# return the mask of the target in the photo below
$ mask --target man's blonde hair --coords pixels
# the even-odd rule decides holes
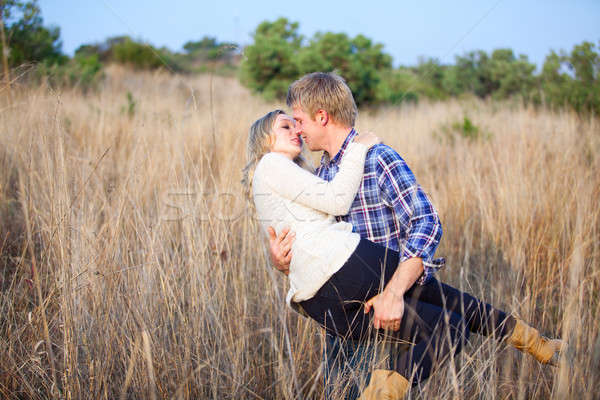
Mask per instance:
[[[325,73],[321,72],[316,72],[305,75],[291,84],[288,90],[286,102],[289,108],[299,107],[307,112],[313,120],[315,115],[320,108],[327,112],[334,122],[350,127],[354,126],[358,111],[350,89],[342,77],[332,72]]]

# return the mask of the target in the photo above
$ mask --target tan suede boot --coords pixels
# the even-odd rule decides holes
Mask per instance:
[[[512,334],[507,340],[508,344],[512,345],[519,350],[530,354],[536,358],[539,362],[546,364],[557,365],[559,354],[564,344],[562,340],[558,339],[550,339],[541,335],[538,330],[530,326],[520,319],[516,319],[515,327]]]
[[[407,393],[410,386],[408,380],[395,371],[389,370],[376,369],[372,371],[369,384],[362,393],[358,400],[396,400],[403,399]]]

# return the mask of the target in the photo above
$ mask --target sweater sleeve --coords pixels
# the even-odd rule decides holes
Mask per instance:
[[[361,183],[362,179],[366,154],[368,150],[367,146],[357,143],[350,143],[342,159],[338,173],[331,181],[324,180],[303,169],[280,154],[269,153],[263,157],[264,179],[273,191],[288,199],[303,205],[331,215],[344,215],[348,213]]]

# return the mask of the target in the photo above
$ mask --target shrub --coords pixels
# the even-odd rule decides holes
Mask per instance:
[[[381,79],[377,88],[377,102],[381,103],[398,104],[405,102],[412,102],[416,103],[418,100],[418,96],[416,90],[419,84],[417,76],[409,70],[405,69],[397,69],[395,70],[389,69],[382,72]]]
[[[92,55],[86,56],[78,55],[64,64],[52,63],[47,61],[38,65],[35,72],[37,79],[44,79],[51,85],[57,87],[63,86],[80,88],[84,92],[96,89],[98,85],[104,77],[102,66],[98,59],[98,55]]]
[[[491,133],[486,131],[482,128],[473,123],[469,117],[466,114],[461,121],[456,121],[448,125],[446,124],[442,125],[439,133],[434,131],[433,137],[443,143],[446,143],[452,146],[455,144],[457,137],[467,140],[469,142],[476,142],[482,140],[488,140],[492,137]]]
[[[138,69],[155,69],[164,65],[158,50],[149,44],[135,41],[128,37],[125,40],[112,46],[111,51],[111,58],[115,61],[126,64]]]

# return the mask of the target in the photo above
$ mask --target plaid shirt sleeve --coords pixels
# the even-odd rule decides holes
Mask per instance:
[[[377,156],[377,164],[375,170],[378,184],[384,203],[389,207],[393,208],[397,223],[402,231],[406,232],[406,242],[399,250],[401,254],[401,261],[416,257],[422,258],[424,266],[424,273],[417,282],[423,285],[436,272],[445,265],[445,259],[433,257],[442,235],[442,229],[438,214],[425,193],[417,182],[412,172],[404,160],[394,150],[387,146],[381,146]]]

